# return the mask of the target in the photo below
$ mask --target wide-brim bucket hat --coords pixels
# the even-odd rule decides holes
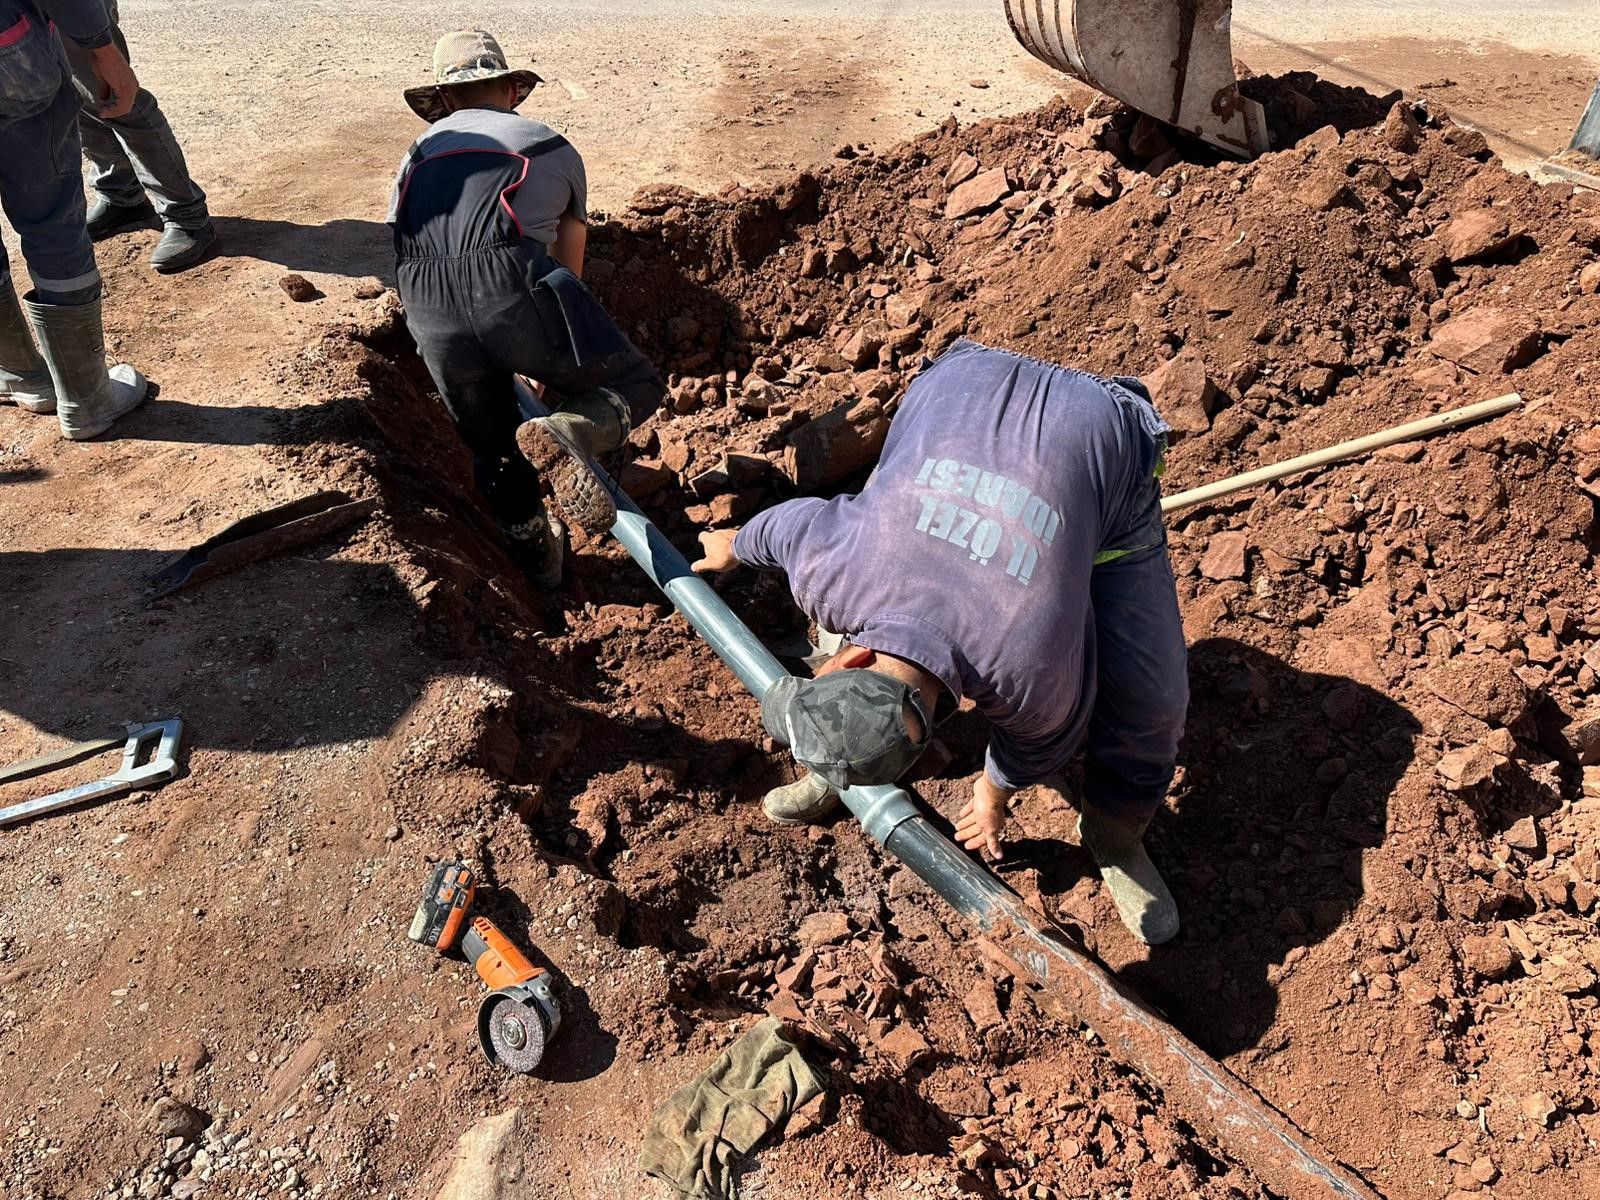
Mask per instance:
[[[512,107],[518,107],[543,79],[531,70],[510,68],[498,41],[485,30],[468,30],[449,33],[440,38],[435,47],[433,58],[435,80],[433,84],[410,88],[403,93],[407,104],[430,125],[447,115],[448,111],[441,89],[448,86],[502,78],[516,79],[519,91]]]

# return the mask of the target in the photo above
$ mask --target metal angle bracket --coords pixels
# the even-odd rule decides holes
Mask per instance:
[[[127,725],[121,763],[116,771],[105,777],[0,809],[0,828],[68,807],[120,795],[140,787],[163,783],[173,778],[178,771],[177,751],[182,731],[182,719],[174,718],[141,725]],[[104,742],[88,742],[0,772],[0,781],[36,773],[42,763],[48,761],[57,766],[86,756],[70,752],[89,746],[88,754],[102,747]]]

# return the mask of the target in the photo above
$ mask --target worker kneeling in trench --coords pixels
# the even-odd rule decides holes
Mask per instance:
[[[822,819],[838,804],[838,788],[890,783],[904,775],[930,742],[934,725],[968,696],[993,727],[984,770],[957,822],[956,836],[966,848],[1000,856],[1009,798],[1059,771],[1082,745],[1087,759],[1079,833],[1101,870],[1125,925],[1149,945],[1171,940],[1179,928],[1175,901],[1143,847],[1143,835],[1171,783],[1188,700],[1186,648],[1161,511],[1159,480],[1168,428],[1135,378],[1104,379],[962,340],[912,383],[894,420],[878,467],[862,493],[830,499],[800,498],[769,508],[740,529],[703,533],[700,573],[723,572],[741,564],[785,571],[797,602],[821,628],[843,637],[812,680],[782,679],[763,698],[763,724],[809,771],[801,780],[768,793],[763,808],[774,821],[796,825]]]

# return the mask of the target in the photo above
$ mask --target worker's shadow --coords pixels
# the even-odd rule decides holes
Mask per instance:
[[[0,610],[10,615],[0,626],[0,721],[14,715],[45,734],[73,740],[101,736],[132,723],[182,715],[185,748],[264,753],[383,737],[413,704],[429,673],[422,656],[394,652],[413,642],[419,615],[410,594],[389,565],[341,560],[338,550],[360,531],[355,528],[153,601],[150,579],[175,558],[176,551],[84,548],[0,552]]]
[[[1383,842],[1389,796],[1411,760],[1420,723],[1409,711],[1379,691],[1344,677],[1304,672],[1269,654],[1232,639],[1212,638],[1193,645],[1190,654],[1191,702],[1180,758],[1183,771],[1171,812],[1159,815],[1149,838],[1151,851],[1175,895],[1184,922],[1180,938],[1121,971],[1124,979],[1212,1053],[1221,1056],[1256,1047],[1276,1017],[1280,973],[1293,969],[1294,949],[1320,942],[1347,920],[1363,899],[1362,856]]]
[[[281,265],[289,271],[334,274],[354,278],[375,276],[392,286],[394,270],[393,234],[391,228],[383,222],[342,218],[316,224],[238,216],[214,216],[218,237],[217,259],[253,258]]]

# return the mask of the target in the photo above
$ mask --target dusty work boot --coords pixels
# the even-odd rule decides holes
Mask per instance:
[[[83,440],[103,434],[121,417],[142,403],[148,392],[148,381],[134,368],[124,364],[107,369],[100,300],[78,305],[42,304],[28,297],[23,302],[53,381],[62,436],[70,440]]]
[[[217,236],[214,225],[208,221],[204,226],[193,230],[174,225],[168,225],[151,256],[150,263],[158,273],[169,274],[180,272],[198,264],[209,256],[216,246]]]
[[[521,426],[516,434],[520,451],[538,471],[567,519],[594,537],[607,531],[616,520],[616,503],[588,466],[589,460],[620,447],[629,433],[628,409],[620,394],[605,387],[563,401],[549,417],[532,419]]]
[[[560,521],[549,515],[541,508],[540,512],[527,522],[505,528],[512,559],[536,590],[548,592],[560,588],[563,576],[565,529]]]
[[[127,231],[149,228],[155,223],[156,215],[153,205],[147,200],[137,205],[129,206],[114,204],[98,194],[87,211],[87,228],[92,240],[97,242]]]
[[[799,780],[773,789],[765,795],[762,806],[764,813],[776,824],[787,826],[799,826],[817,823],[834,811],[840,803],[839,795],[825,780],[811,772],[807,772]]]
[[[1117,818],[1085,806],[1078,823],[1078,831],[1082,844],[1088,849],[1099,868],[1125,926],[1145,944],[1158,945],[1171,940],[1179,930],[1179,917],[1175,901],[1143,846],[1143,836],[1149,824],[1149,818]]]
[[[0,287],[0,402],[10,402],[32,413],[49,414],[56,411],[56,392],[48,367],[35,345],[33,337],[10,281],[6,280]]]

